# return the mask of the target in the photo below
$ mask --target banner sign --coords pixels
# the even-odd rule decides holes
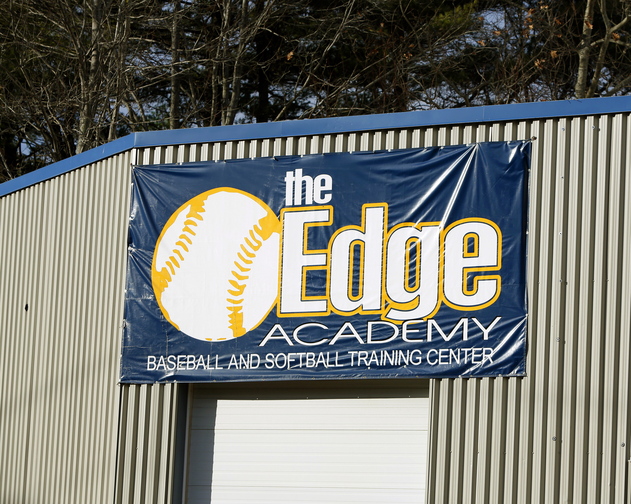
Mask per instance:
[[[527,174],[530,154],[530,142],[494,142],[462,146],[363,153],[347,153],[134,167],[129,237],[127,281],[120,381],[134,383],[165,381],[229,381],[413,377],[471,377],[524,375],[526,346],[526,281]]]

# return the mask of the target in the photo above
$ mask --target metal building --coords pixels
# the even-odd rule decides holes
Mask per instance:
[[[377,502],[486,503],[572,502],[631,503],[629,478],[631,430],[631,233],[631,97],[620,97],[262,124],[134,134],[0,185],[0,503],[77,503],[81,502],[148,503],[210,502],[230,502],[238,489],[238,502],[275,500],[271,487],[287,483],[292,502],[353,502],[358,485]],[[532,139],[528,221],[528,351],[525,377],[366,380],[211,384],[119,384],[119,378],[132,166],[288,155],[386,150]],[[322,490],[308,467],[296,467],[291,454],[275,451],[271,458],[250,464],[247,451],[264,438],[269,446],[285,446],[279,435],[309,436],[315,451],[323,438],[328,439],[321,455],[340,464],[330,471],[339,476],[336,486]],[[378,458],[382,470],[372,473],[347,469],[370,460],[376,437],[410,458]],[[258,487],[240,488],[236,470],[262,475]]]

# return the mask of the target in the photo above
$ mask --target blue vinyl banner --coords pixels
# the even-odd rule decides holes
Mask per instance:
[[[531,144],[526,141],[363,153],[343,153],[134,167],[129,235],[127,283],[120,381],[130,383],[169,381],[187,382],[414,377],[474,377],[523,375],[525,371],[527,306],[526,285],[527,178]]]

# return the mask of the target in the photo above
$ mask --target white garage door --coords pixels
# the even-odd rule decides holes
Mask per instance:
[[[224,387],[192,387],[185,503],[229,503],[424,503],[428,428],[429,398],[423,382],[360,382],[351,389],[343,390],[340,383],[302,386],[279,383],[258,392],[251,391],[244,385],[228,390]]]

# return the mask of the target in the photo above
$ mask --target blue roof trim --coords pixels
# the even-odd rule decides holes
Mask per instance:
[[[37,170],[0,184],[0,197],[71,171],[87,165],[107,158],[111,156],[131,149],[134,145],[134,134],[132,134],[82,153],[52,164]]]
[[[109,143],[6,182],[0,185],[0,197],[133,148],[212,142],[234,141],[296,136],[308,136],[388,129],[417,128],[421,127],[476,123],[513,121],[631,112],[631,96],[500,105],[454,109],[446,109],[319,119],[314,119],[175,130],[168,130],[134,133]]]

